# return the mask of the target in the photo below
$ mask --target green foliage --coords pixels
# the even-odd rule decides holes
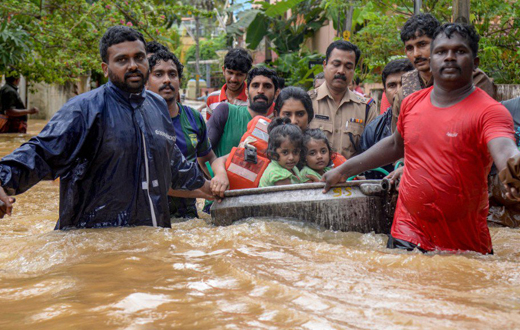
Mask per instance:
[[[285,0],[271,4],[262,1],[260,9],[252,9],[244,12],[238,16],[238,21],[234,24],[228,27],[227,32],[240,35],[246,32],[246,41],[249,48],[256,49],[266,36],[272,44],[274,51],[280,55],[299,51],[303,43],[317,31],[322,27],[326,19],[318,2],[310,0]],[[286,14],[290,10],[293,15]]]
[[[147,40],[158,40],[176,48],[179,38],[170,26],[180,22],[180,15],[195,14],[206,17],[213,15],[188,5],[179,4],[175,1],[158,0],[154,1],[114,1],[102,0],[96,1],[74,0],[24,0],[3,0],[0,4],[0,24],[10,21],[10,35],[14,31],[21,31],[15,39],[19,41],[18,50],[10,53],[6,61],[2,56],[2,64],[12,63],[31,81],[44,81],[50,83],[62,83],[75,80],[78,76],[88,74],[92,71],[100,72],[101,68],[98,47],[99,39],[108,27],[120,24],[130,26],[142,32]],[[0,50],[7,44],[4,39],[0,39]],[[23,39],[23,33],[29,37]]]
[[[218,59],[216,51],[221,50],[226,48],[226,35],[222,35],[214,39],[200,40],[200,59],[205,60]],[[192,45],[186,52],[186,62],[195,61],[196,46]]]
[[[311,53],[307,51],[302,51],[300,52],[283,54],[272,63],[279,75],[285,79],[286,79],[286,86],[298,86],[307,90],[312,88],[313,82],[313,77],[317,74],[323,71],[323,66],[319,64],[309,68],[309,61],[319,61],[323,60],[323,55],[316,53]]]
[[[30,49],[31,42],[27,33],[21,29],[22,28],[8,22],[8,20],[4,20],[0,27],[0,72],[6,71],[6,68],[13,66],[24,60]]]

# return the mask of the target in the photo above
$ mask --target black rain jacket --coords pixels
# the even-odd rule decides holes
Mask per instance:
[[[40,181],[60,178],[60,196],[59,219],[55,229],[108,227],[113,226],[135,226],[139,225],[171,227],[167,195],[169,188],[191,190],[199,188],[204,184],[205,179],[195,163],[187,162],[175,143],[175,133],[165,101],[158,95],[146,90],[139,94],[129,94],[119,89],[110,82],[103,86],[69,100],[52,118],[38,136],[34,137],[0,161],[0,179],[2,186],[10,196],[22,193]]]

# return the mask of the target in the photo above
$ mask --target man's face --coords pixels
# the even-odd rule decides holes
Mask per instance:
[[[405,72],[403,71],[401,72],[393,73],[389,75],[386,77],[385,86],[385,93],[388,101],[392,104],[393,102],[394,97],[402,86],[401,82],[401,78],[402,76]]]
[[[439,35],[435,40],[430,62],[431,69],[435,83],[447,83],[453,86],[453,88],[459,88],[472,83],[473,70],[478,66],[479,62],[478,57],[474,57],[467,40],[462,37],[459,34],[455,33],[449,39],[443,34]]]
[[[107,51],[108,57],[108,63],[102,63],[102,68],[106,77],[117,87],[127,92],[133,93],[137,93],[141,92],[148,78],[148,71],[149,67],[144,44],[140,41],[127,41],[110,46]]]
[[[248,87],[248,91],[249,107],[254,111],[260,113],[266,114],[273,102],[276,95],[275,87],[271,78],[259,75],[254,77],[247,87]]]
[[[328,62],[323,62],[325,79],[328,88],[338,93],[345,92],[353,78],[355,67],[355,53],[352,51],[347,51],[334,48],[329,57]]]
[[[179,92],[180,84],[180,80],[178,74],[177,68],[173,61],[169,60],[165,62],[161,60],[156,63],[156,64],[151,70],[149,79],[147,85],[147,89],[156,93],[160,95],[164,98],[167,103],[175,102],[177,100],[177,96]]]
[[[240,91],[247,77],[247,73],[222,67],[223,71],[223,73],[226,83],[227,89],[231,91],[236,92]]]
[[[419,37],[416,32],[416,37],[405,42],[405,52],[407,57],[413,65],[418,71],[424,72],[428,72],[430,69],[430,60],[429,62],[430,54],[430,50],[431,38],[425,35]]]

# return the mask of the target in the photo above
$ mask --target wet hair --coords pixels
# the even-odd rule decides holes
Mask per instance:
[[[245,49],[241,48],[234,48],[229,51],[226,55],[224,59],[224,69],[228,69],[242,72],[247,74],[251,70],[253,61],[251,55]]]
[[[337,49],[345,51],[350,51],[355,53],[355,64],[357,65],[358,62],[361,55],[361,52],[358,47],[350,42],[343,40],[339,40],[332,42],[328,47],[326,51],[326,57],[325,61],[327,64],[330,56],[330,55],[334,49]]]
[[[320,79],[325,79],[324,72],[321,72],[315,76],[313,82],[313,86],[314,86],[317,80]]]
[[[183,66],[174,54],[168,51],[159,50],[157,53],[155,53],[148,59],[149,63],[150,72],[152,72],[153,68],[157,65],[159,61],[167,62],[171,60],[174,64],[176,66],[179,78],[179,80],[182,79],[183,67]]]
[[[279,82],[277,74],[274,70],[268,68],[263,66],[258,66],[249,71],[247,79],[247,87],[249,90],[249,87],[254,77],[259,76],[264,76],[272,80],[272,82],[275,88],[275,91],[279,89]]]
[[[447,38],[451,38],[454,33],[458,34],[467,41],[470,48],[473,54],[473,57],[477,57],[480,37],[473,26],[465,24],[457,23],[447,23],[442,25],[436,30],[433,39],[432,37],[431,48],[432,50],[434,46],[434,39],[435,41],[440,34],[444,34]]]
[[[111,27],[105,32],[100,41],[99,45],[99,49],[101,58],[104,63],[108,63],[108,48],[113,45],[118,44],[129,41],[141,41],[143,44],[143,46],[146,45],[143,35],[138,31],[126,26],[119,25]]]
[[[428,13],[423,13],[416,15],[414,15],[408,19],[404,25],[401,30],[401,39],[403,43],[415,38],[425,35],[431,39],[433,39],[435,32],[440,25],[440,22],[432,15]]]
[[[166,46],[156,41],[151,41],[147,43],[146,44],[146,53],[149,54],[154,54],[160,51],[165,51],[169,52],[169,48]]]
[[[307,113],[308,117],[308,122],[309,124],[314,117],[314,113],[312,105],[312,101],[308,93],[303,90],[302,88],[290,86],[282,89],[276,100],[274,108],[279,117],[282,108],[286,101],[290,99],[301,101]]]
[[[412,71],[414,68],[411,62],[407,59],[398,59],[390,62],[384,67],[382,74],[382,81],[384,89],[386,89],[386,80],[388,76],[395,73]]]
[[[278,160],[279,156],[275,149],[279,148],[284,140],[288,139],[292,143],[293,143],[295,147],[300,148],[300,160],[302,159],[303,151],[303,134],[301,130],[297,125],[291,124],[290,119],[286,118],[274,118],[269,125],[268,128],[269,137],[267,153],[269,159],[274,160]]]
[[[304,132],[303,143],[304,148],[303,153],[305,159],[308,151],[307,146],[308,142],[312,139],[318,141],[324,141],[329,151],[329,162],[328,166],[329,166],[334,162],[332,162],[335,157],[335,154],[334,154],[331,146],[329,141],[324,132],[320,129],[308,129]]]

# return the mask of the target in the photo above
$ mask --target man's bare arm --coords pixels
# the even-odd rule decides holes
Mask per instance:
[[[499,173],[505,173],[502,171],[509,171],[508,162],[509,158],[515,158],[516,163],[520,162],[520,152],[512,139],[501,137],[490,140],[488,144],[488,149],[493,159]],[[520,191],[511,184],[504,184],[505,194],[508,199],[520,201]],[[510,173],[512,177],[520,177],[520,173]]]
[[[6,110],[6,115],[12,117],[18,117],[27,115],[31,114],[35,114],[39,112],[39,109],[35,107],[28,109],[10,109]]]
[[[344,182],[347,178],[371,169],[386,165],[404,157],[404,141],[398,130],[390,136],[380,141],[363,153],[348,160],[339,167],[324,174],[321,181],[326,182],[324,193],[328,191],[333,185],[339,182]]]

